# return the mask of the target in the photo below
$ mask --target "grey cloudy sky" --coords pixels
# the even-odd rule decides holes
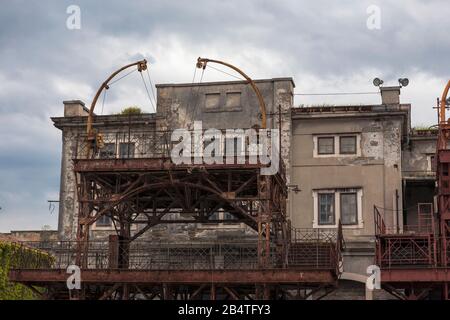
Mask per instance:
[[[46,200],[58,198],[60,165],[60,131],[53,127],[49,117],[62,115],[62,100],[80,99],[90,104],[97,87],[113,70],[144,55],[149,61],[153,82],[192,82],[195,58],[202,56],[224,60],[239,66],[254,78],[290,76],[295,80],[297,93],[376,91],[371,82],[375,75],[394,85],[399,77],[409,77],[410,85],[402,90],[401,101],[412,103],[413,125],[430,125],[436,122],[435,111],[431,109],[449,76],[450,42],[448,36],[450,24],[450,2],[446,0],[348,1],[211,1],[56,1],[3,1],[0,5],[0,164],[0,232],[12,229],[39,229],[44,225],[57,226],[57,210],[51,213]],[[104,113],[114,112],[125,106],[137,104],[147,111],[152,111],[139,77],[129,76],[109,93]],[[379,95],[355,95],[351,96],[297,96],[295,104],[380,103]],[[81,30],[70,30],[66,28],[67,7],[74,4],[81,8]],[[366,23],[369,16],[366,10],[371,5],[377,5],[381,11],[381,30],[368,30]],[[202,81],[232,79],[208,69]]]

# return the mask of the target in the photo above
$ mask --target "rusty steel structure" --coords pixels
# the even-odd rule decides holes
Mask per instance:
[[[78,199],[79,203],[77,240],[22,244],[50,252],[56,259],[51,269],[11,270],[10,278],[33,287],[46,287],[48,298],[71,298],[86,299],[247,299],[282,299],[305,298],[315,294],[325,295],[334,289],[341,270],[342,229],[295,229],[291,227],[286,215],[287,190],[283,165],[276,175],[261,175],[262,163],[251,164],[247,155],[240,164],[174,164],[168,153],[171,149],[169,132],[129,131],[125,133],[104,134],[105,141],[134,141],[135,148],[131,154],[106,154],[99,150],[88,158],[85,149],[91,147],[85,135],[79,135],[74,164],[78,179]],[[145,240],[145,232],[160,224],[216,224],[225,220],[212,219],[212,214],[222,209],[234,216],[228,223],[242,223],[254,230],[255,238],[228,242],[158,242]],[[104,241],[89,240],[89,229],[103,215],[110,216],[117,232]],[[67,290],[65,270],[71,263],[81,267],[83,286],[81,290]]]
[[[437,217],[433,213],[432,206],[428,207],[424,204],[418,204],[418,226],[404,226],[403,230],[394,230],[387,228],[383,218],[383,213],[378,208],[374,207],[376,241],[376,263],[381,269],[381,275],[382,287],[401,299],[421,299],[429,297],[431,293],[439,293],[442,299],[450,300],[450,261],[449,257],[450,239],[450,151],[448,147],[448,140],[450,136],[450,122],[446,117],[446,110],[449,104],[447,97],[450,87],[450,80],[444,90],[439,103],[438,139],[436,149],[436,175]]]
[[[56,258],[51,268],[10,270],[10,279],[33,288],[42,287],[47,290],[35,290],[52,299],[304,299],[310,297],[321,298],[336,288],[342,265],[341,251],[344,246],[341,227],[333,229],[293,229],[287,216],[287,188],[285,168],[281,157],[277,174],[262,175],[262,169],[271,165],[254,160],[254,154],[235,155],[233,164],[226,160],[210,164],[195,161],[196,149],[188,158],[193,161],[175,163],[170,155],[174,143],[171,138],[171,131],[159,131],[154,128],[146,130],[129,128],[121,132],[98,132],[93,130],[95,102],[114,76],[126,68],[137,66],[139,72],[146,69],[146,60],[120,68],[104,82],[98,91],[92,104],[87,121],[87,133],[78,135],[73,161],[77,183],[78,215],[76,240],[21,244],[51,253]],[[241,224],[253,231],[253,237],[228,241],[149,241],[145,236],[153,227],[164,224],[215,224],[224,222]],[[267,139],[265,102],[254,82],[238,68],[220,61],[198,58],[197,68],[205,68],[207,63],[220,63],[230,67],[245,77],[254,90],[260,102],[261,129],[253,128],[257,133],[257,142]],[[90,230],[94,223],[105,215],[112,220],[115,231],[105,240],[90,239]],[[68,289],[66,268],[74,264],[80,268],[82,281],[80,289]],[[134,146],[121,153],[103,147],[108,144],[117,145],[121,143]],[[213,214],[219,211],[227,212],[231,218],[218,220]],[[269,152],[281,152],[272,148]]]

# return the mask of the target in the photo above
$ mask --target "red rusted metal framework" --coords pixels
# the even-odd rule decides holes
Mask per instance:
[[[404,226],[402,230],[391,230],[386,227],[383,217],[383,213],[376,206],[374,210],[376,241],[376,262],[381,268],[382,287],[402,299],[420,299],[428,297],[431,292],[439,293],[443,299],[450,300],[450,261],[449,257],[450,239],[450,151],[447,142],[450,136],[450,123],[444,115],[448,105],[447,95],[450,88],[449,80],[440,101],[438,138],[436,150],[437,210],[437,218],[434,217],[433,212],[424,204],[418,204],[418,226]]]
[[[78,184],[78,232],[76,241],[22,244],[48,251],[57,259],[50,270],[12,270],[9,278],[32,287],[38,286],[45,287],[47,298],[110,299],[281,299],[306,298],[313,295],[326,295],[334,289],[340,273],[342,241],[342,228],[326,230],[292,229],[286,216],[287,191],[284,168],[280,160],[280,169],[275,175],[261,175],[261,168],[269,165],[252,162],[248,153],[232,163],[216,164],[175,164],[170,157],[171,143],[170,132],[129,130],[125,132],[103,133],[103,148],[94,149],[94,153],[87,153],[90,143],[84,134],[79,136],[73,161]],[[225,221],[212,218],[219,209],[228,212],[233,218],[224,222],[242,223],[255,231],[253,240],[225,242],[158,242],[146,240],[145,233],[160,224],[215,224]],[[116,232],[106,241],[99,241],[89,238],[91,227],[101,216],[108,216],[113,222]],[[81,267],[82,289],[69,291],[66,286],[66,267],[74,263]],[[122,143],[128,146],[127,150],[116,148]]]

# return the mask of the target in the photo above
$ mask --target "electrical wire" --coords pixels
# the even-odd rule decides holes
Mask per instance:
[[[242,81],[246,81],[246,80],[242,78],[227,72],[220,69],[212,66],[208,64],[207,63],[207,67],[211,68],[217,71],[230,76],[240,80]]]
[[[356,95],[375,94],[379,94],[379,92],[339,92],[341,93],[338,92],[334,93],[294,93],[294,95],[305,96],[315,96],[332,95]]]
[[[116,83],[124,78],[128,76],[134,72],[138,70],[136,69],[134,69],[130,71],[124,75],[115,80],[108,84],[108,86],[110,86]]]
[[[153,84],[151,80],[150,74],[148,68],[146,70],[150,85],[151,90],[155,103],[155,105],[157,105],[156,98],[153,88]]]
[[[107,92],[107,90],[105,87],[102,101],[101,115],[103,115],[104,106]]]
[[[195,105],[193,109],[192,116],[191,114],[191,119],[193,119],[195,115],[198,104],[199,96],[198,94],[200,89],[200,86],[197,87],[196,101]],[[202,81],[205,69],[204,67],[202,70],[202,71],[199,83],[199,85]]]
[[[146,89],[147,95],[152,106],[152,107],[155,111],[156,113],[156,109],[151,98],[149,91],[147,87],[147,85],[144,78],[142,74],[142,72],[140,72],[141,77],[145,88]]]
[[[191,102],[192,98],[193,87],[195,80],[197,68],[196,64],[194,67],[194,74],[192,80],[191,86],[190,86],[188,102],[187,109],[185,110],[189,110],[191,106]],[[184,117],[184,119],[183,126],[186,127],[187,117]]]

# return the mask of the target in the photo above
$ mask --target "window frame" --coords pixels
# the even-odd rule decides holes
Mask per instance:
[[[335,136],[318,136],[317,139],[317,154],[320,155],[334,155],[336,152],[335,144],[336,144],[335,140]],[[323,139],[332,139],[333,143],[332,144],[332,152],[329,153],[325,152],[320,152],[320,140]]]
[[[361,134],[360,132],[349,132],[347,133],[343,133],[329,134],[325,133],[313,134],[313,153],[312,157],[315,158],[346,158],[346,157],[350,158],[361,157],[362,153]],[[356,141],[356,153],[341,153],[341,141],[340,137],[355,137]],[[323,138],[334,138],[334,153],[323,153],[319,152],[319,140]]]
[[[341,224],[347,226],[358,225],[358,193],[354,191],[352,191],[346,192],[344,191],[339,193],[340,200],[339,198],[340,205],[340,209],[339,207],[340,212],[340,216]],[[342,207],[343,209],[343,203],[342,199],[343,195],[349,195],[351,194],[355,196],[355,203],[356,209],[355,213],[356,217],[356,221],[353,223],[344,223],[343,220],[343,212]]]
[[[318,194],[317,200],[318,202],[318,220],[317,218],[318,225],[322,226],[326,226],[335,225],[336,223],[336,211],[335,202],[336,204],[335,197],[335,193],[333,192],[321,192],[319,193]],[[321,214],[320,209],[321,211],[320,197],[324,195],[331,195],[332,197],[331,201],[332,205],[332,215],[333,221],[328,223],[329,222],[325,223],[321,222]]]
[[[358,145],[357,136],[355,135],[340,135],[338,136],[339,140],[339,154],[342,155],[356,155],[357,153],[357,149]],[[354,142],[354,152],[343,152],[342,149],[342,139],[345,138],[353,138]]]
[[[339,219],[342,223],[341,212],[341,200],[340,193],[356,193],[357,213],[357,224],[341,224],[346,229],[360,229],[364,228],[363,209],[363,191],[362,187],[349,187],[347,188],[326,188],[316,189],[312,190],[313,204],[313,219],[312,223],[314,229],[327,228],[334,228],[338,226]],[[335,224],[319,224],[319,195],[324,193],[334,193],[334,206]]]

